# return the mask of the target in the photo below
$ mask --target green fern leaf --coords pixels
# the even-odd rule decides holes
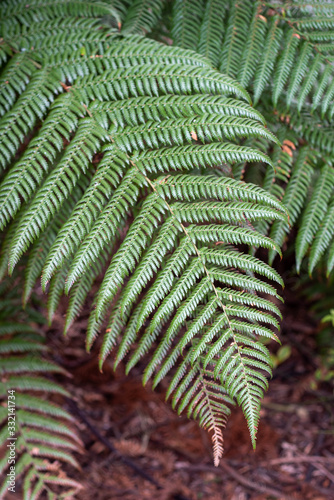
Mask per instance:
[[[332,167],[326,165],[323,169],[316,184],[310,201],[303,215],[301,226],[296,239],[296,257],[297,269],[299,272],[300,268],[301,262],[306,253],[308,248],[312,243],[315,235],[327,211],[328,206],[328,202],[332,194],[334,186],[334,172]]]
[[[275,107],[277,106],[278,100],[289,77],[289,75],[292,70],[299,41],[298,37],[292,30],[286,34],[286,38],[284,41],[284,48],[278,62],[276,70],[274,75],[273,90],[273,102]]]
[[[173,24],[171,32],[175,45],[179,46],[185,49],[193,49],[194,45],[196,48],[199,38],[199,34],[198,27],[204,12],[204,2],[200,0],[191,1],[187,0],[176,0],[173,5]]]
[[[263,46],[267,29],[267,21],[265,17],[261,15],[262,5],[258,2],[254,2],[253,11],[253,17],[245,46],[243,50],[242,59],[237,75],[237,79],[245,88],[250,83],[256,71],[257,63],[257,57],[258,47]]]
[[[201,26],[197,51],[211,61],[214,67],[217,67],[219,62],[224,29],[224,18],[227,5],[226,0],[210,0],[206,2],[205,9]]]
[[[268,32],[264,45],[265,46],[264,53],[259,66],[255,74],[254,79],[254,104],[258,103],[258,102],[266,84],[268,83],[271,75],[273,71],[280,44],[280,41],[283,33],[278,24],[278,18],[273,20],[271,27]]]
[[[231,4],[231,12],[228,21],[225,39],[222,47],[220,61],[220,71],[232,77],[236,77],[239,69],[239,62],[242,56],[247,40],[247,28],[251,24],[252,14],[252,7],[253,3],[249,0],[243,0]]]
[[[311,275],[315,267],[319,261],[322,255],[329,246],[332,240],[334,233],[334,206],[332,202],[328,205],[328,209],[322,222],[315,236],[314,241],[311,247],[310,255],[309,260],[309,272]]]
[[[122,29],[122,33],[141,34],[150,32],[160,19],[163,6],[164,6],[164,0],[134,0],[127,12]]]

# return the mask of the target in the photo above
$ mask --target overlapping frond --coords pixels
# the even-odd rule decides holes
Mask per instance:
[[[204,11],[204,2],[201,0],[176,0],[173,4],[173,11],[172,18],[173,20],[171,33],[176,45],[186,49],[193,49],[196,47],[199,40],[199,32],[198,28],[201,22]]]
[[[134,0],[127,11],[122,28],[122,33],[143,34],[150,32],[160,19],[165,0]]]
[[[74,419],[68,412],[52,401],[52,393],[59,397],[68,396],[68,392],[52,380],[52,374],[64,372],[59,366],[43,358],[41,354],[45,351],[44,337],[28,323],[37,321],[29,310],[23,312],[18,302],[19,297],[13,286],[18,286],[17,280],[10,283],[8,279],[1,283],[0,296],[0,370],[1,374],[0,395],[2,402],[0,418],[0,445],[5,447],[5,455],[0,462],[0,468],[5,478],[0,487],[0,495],[2,499],[7,491],[14,492],[21,481],[23,485],[23,499],[38,498],[42,493],[49,498],[67,498],[80,490],[81,486],[67,475],[59,466],[62,462],[78,468],[73,452],[80,452],[82,446],[74,428]],[[10,471],[14,470],[14,479]]]
[[[284,122],[287,131],[281,136],[288,141],[283,150],[291,159],[286,175],[277,168],[275,176],[270,171],[263,172],[256,163],[250,168],[242,161],[232,168],[237,178],[245,174],[245,180],[257,183],[283,199],[291,210],[290,224],[301,224],[296,244],[297,269],[300,269],[301,260],[310,248],[311,256],[309,271],[313,270],[332,243],[331,230],[324,239],[325,229],[315,237],[317,225],[322,224],[322,218],[333,195],[330,185],[325,200],[321,193],[316,191],[312,197],[307,196],[321,171],[333,164],[334,73],[333,24],[333,9],[330,2],[311,1],[307,2],[293,2],[275,1],[264,3],[260,1],[240,0],[222,2],[216,9],[215,23],[221,22],[220,15],[224,16],[218,38],[213,24],[208,21],[209,9],[214,2],[207,2],[205,11],[198,23],[197,31],[214,45],[214,61],[220,60],[219,70],[235,78],[250,92],[254,102],[264,114],[278,135]],[[281,221],[274,224],[271,233],[278,243],[282,244],[285,235],[289,233],[290,227]],[[308,158],[312,157],[311,166],[305,178],[300,177],[305,148],[309,151]],[[280,159],[276,148],[273,152],[269,143],[267,149],[276,166]],[[262,221],[255,226],[265,234],[270,226]],[[317,214],[309,220],[313,231],[306,228],[308,213]],[[313,209],[316,196],[320,197],[318,209]],[[331,218],[325,221],[324,227],[329,227]],[[206,44],[207,55],[212,58]],[[196,50],[202,52],[200,43]],[[174,38],[175,44],[180,42]]]
[[[219,69],[223,72],[233,77],[236,77],[238,73],[241,59],[243,54],[243,48],[246,43],[248,30],[244,28],[251,23],[253,2],[249,0],[242,0],[239,2],[230,2],[230,11],[226,27],[226,33],[223,40],[220,57],[220,65]]]
[[[119,14],[124,8],[121,1],[115,0],[108,1],[66,0],[56,0],[51,3],[47,1],[33,0],[28,4],[22,0],[8,0],[1,3],[1,31],[5,30],[6,33],[15,34],[22,26],[28,26],[40,22],[52,20],[56,17],[62,18],[93,17],[101,18],[103,16],[109,16],[117,20],[121,19]]]
[[[205,7],[197,50],[198,53],[202,54],[211,61],[214,67],[217,67],[220,59],[220,53],[224,32],[224,21],[227,5],[226,0],[210,0],[206,2]]]

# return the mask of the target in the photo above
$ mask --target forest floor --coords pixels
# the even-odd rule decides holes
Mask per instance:
[[[276,368],[263,403],[256,450],[252,450],[246,424],[240,409],[234,409],[224,432],[225,446],[224,456],[219,467],[213,467],[210,436],[184,416],[179,417],[164,400],[164,386],[154,392],[142,386],[140,364],[126,377],[122,365],[114,374],[111,360],[106,362],[103,373],[98,372],[98,350],[89,355],[84,351],[84,339],[86,323],[84,316],[75,324],[65,341],[61,334],[63,321],[62,311],[58,313],[52,327],[47,333],[52,352],[59,352],[56,360],[72,375],[66,384],[75,401],[76,407],[70,409],[78,419],[85,450],[78,458],[82,469],[74,474],[74,478],[83,484],[83,489],[77,497],[81,500],[143,499],[174,500],[261,500],[270,499],[321,500],[334,499],[334,407],[333,384],[316,382],[315,371],[320,363],[314,353],[318,327],[307,306],[291,292],[287,293],[281,336],[282,343],[292,346],[291,356]]]

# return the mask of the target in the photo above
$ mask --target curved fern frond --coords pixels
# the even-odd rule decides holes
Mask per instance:
[[[248,36],[243,50],[241,63],[238,71],[237,78],[244,87],[247,87],[255,73],[257,65],[257,55],[258,47],[262,46],[264,43],[267,27],[267,20],[261,13],[261,4],[258,2],[254,2],[253,9],[253,16]]]
[[[214,458],[214,464],[218,466],[223,453],[223,437],[221,429],[225,427],[227,418],[230,412],[228,406],[234,403],[228,396],[219,383],[214,382],[214,378],[212,368],[204,368],[200,360],[193,365],[193,369],[188,376],[184,376],[187,370],[189,363],[189,359],[185,358],[174,378],[183,377],[182,381],[178,381],[178,390],[173,398],[173,406],[180,414],[187,406],[187,416],[198,419],[201,426],[209,430],[212,436]]]
[[[254,105],[258,102],[263,91],[268,82],[273,71],[276,60],[278,53],[280,42],[282,35],[282,31],[278,25],[278,19],[274,19],[269,30],[266,38],[264,42],[265,49],[259,66],[254,76]]]
[[[29,253],[24,296],[26,301],[41,273],[43,290],[49,286],[48,308],[50,321],[64,290],[70,295],[65,330],[69,330],[101,270],[104,275],[92,307],[87,331],[87,348],[91,347],[106,320],[107,325],[100,356],[100,367],[112,350],[116,350],[116,364],[138,343],[127,364],[127,371],[159,342],[145,373],[145,381],[155,375],[155,384],[181,361],[183,380],[176,374],[167,394],[174,392],[176,404],[213,431],[216,463],[221,453],[221,427],[229,411],[225,403],[235,401],[243,407],[254,444],[261,396],[266,387],[264,371],[270,372],[270,357],[259,337],[277,338],[272,328],[278,328],[279,309],[263,295],[279,297],[267,279],[282,283],[276,272],[259,259],[247,253],[262,248],[280,252],[279,245],[256,229],[256,224],[288,223],[286,210],[274,195],[254,185],[229,177],[233,167],[241,163],[267,170],[276,168],[265,152],[273,142],[279,149],[280,142],[267,126],[263,116],[251,106],[249,95],[237,81],[214,70],[206,57],[218,59],[225,2],[218,3],[222,10],[218,25],[212,14],[217,2],[207,5],[186,4],[194,17],[186,18],[182,12],[173,30],[183,39],[182,27],[204,16],[205,26],[199,36],[202,55],[177,47],[168,47],[135,35],[124,35],[97,29],[92,19],[66,21],[63,32],[46,33],[52,22],[47,13],[39,16],[45,34],[38,36],[35,20],[14,36],[16,50],[23,50],[33,67],[32,73],[23,65],[18,75],[19,99],[14,96],[1,121],[13,124],[22,116],[23,128],[17,131],[14,124],[6,136],[15,135],[14,145],[5,159],[8,171],[0,183],[1,228],[10,223],[0,268],[12,271],[25,252]],[[124,33],[153,27],[155,14],[133,15],[146,3],[135,1],[122,19]],[[52,84],[41,107],[42,94],[31,97],[47,74]],[[70,26],[76,26],[76,44],[72,53],[65,44]],[[237,9],[236,20],[255,14],[248,2],[246,14]],[[260,89],[268,82],[266,68],[258,82]],[[53,456],[45,435],[41,449]],[[214,44],[206,37],[211,29],[218,37]],[[35,50],[27,49],[27,43],[37,38]],[[38,367],[29,361],[21,370]],[[84,0],[75,12],[80,19]],[[92,26],[92,36],[86,33],[88,26]],[[23,140],[27,141],[26,147],[20,151]],[[194,389],[190,389],[187,380],[192,381]],[[16,153],[16,162],[8,163]],[[237,44],[229,54],[239,50]],[[66,9],[73,9],[68,0]]]
[[[293,173],[282,200],[290,215],[290,223],[294,224],[302,211],[307,195],[313,172],[312,163],[312,153],[308,147],[304,147],[299,153],[294,169]],[[270,236],[280,246],[282,246],[284,240],[289,231],[289,228],[287,224],[281,221],[275,221],[271,229]],[[273,260],[275,253],[271,252],[269,257],[269,261]]]
[[[309,273],[312,274],[312,272],[319,261],[322,255],[325,251],[330,245],[333,240],[334,232],[334,213],[333,202],[331,202],[328,207],[326,214],[314,238],[314,242],[312,244],[310,252],[309,265]],[[330,266],[331,262],[329,261],[327,268],[330,273]]]
[[[74,1],[70,0],[55,0],[51,5],[49,1],[32,0],[28,5],[22,0],[16,0],[12,1],[8,0],[1,4],[1,23],[4,25],[9,22],[12,26],[16,28],[21,24],[27,26],[47,20],[51,20],[55,17],[59,16],[64,17],[95,17],[110,16],[119,20],[118,8],[122,5],[120,1],[107,2],[101,1],[93,2],[85,0]]]
[[[285,34],[284,44],[284,48],[282,52],[278,61],[276,70],[274,75],[273,88],[273,102],[275,107],[277,106],[278,100],[288,80],[290,74],[292,70],[295,59],[297,48],[299,43],[299,39],[293,31],[290,31]]]

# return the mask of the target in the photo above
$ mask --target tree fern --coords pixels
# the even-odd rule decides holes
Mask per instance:
[[[212,431],[216,463],[222,452],[221,428],[229,412],[228,405],[237,402],[245,413],[254,444],[261,397],[267,385],[265,373],[270,373],[270,356],[258,337],[274,338],[280,312],[267,297],[278,295],[267,279],[282,283],[276,272],[254,255],[258,248],[268,248],[271,260],[279,251],[293,223],[299,225],[296,241],[297,268],[308,251],[310,273],[329,250],[328,273],[333,269],[332,207],[333,203],[333,9],[329,3],[301,2],[200,1],[176,0],[171,5],[171,36],[175,44],[169,46],[138,36],[150,31],[153,37],[165,3],[145,0],[102,2],[59,0],[52,3],[3,2],[0,51],[3,67],[0,79],[0,108],[1,166],[5,171],[0,184],[0,225],[7,232],[0,260],[0,272],[12,271],[27,251],[25,302],[41,274],[43,290],[49,289],[49,319],[53,315],[63,291],[70,295],[65,330],[71,327],[99,273],[103,276],[88,322],[87,347],[91,346],[105,323],[100,366],[114,349],[116,365],[128,355],[127,371],[149,354],[143,381],[153,378],[154,386],[171,372],[172,378],[167,392],[180,412],[185,410]]]
[[[261,139],[267,144],[279,143],[260,113],[251,106],[249,95],[237,81],[213,69],[210,60],[216,65],[226,4],[218,2],[221,13],[219,20],[212,17],[217,3],[188,5],[179,10],[172,29],[182,48],[165,46],[134,35],[153,26],[161,5],[154,4],[151,17],[144,9],[145,3],[134,1],[128,10],[113,14],[114,5],[94,1],[86,12],[82,1],[75,9],[70,1],[58,11],[58,3],[35,14],[34,6],[13,17],[13,28],[4,28],[4,49],[10,59],[3,72],[13,74],[13,88],[22,95],[13,95],[0,123],[4,146],[3,165],[7,170],[0,184],[1,222],[3,229],[13,219],[3,251],[2,262],[12,271],[27,250],[29,255],[26,273],[25,301],[29,295],[38,276],[42,275],[42,286],[49,289],[49,316],[50,320],[63,290],[70,294],[65,330],[69,328],[81,308],[94,281],[109,260],[88,324],[87,345],[91,346],[106,319],[108,323],[101,351],[101,365],[114,348],[118,364],[139,339],[128,360],[128,370],[151,350],[151,357],[144,376],[145,383],[153,375],[155,386],[179,362],[167,394],[174,394],[174,404],[212,431],[216,464],[222,452],[222,427],[229,412],[226,404],[236,402],[243,408],[254,445],[259,415],[260,400],[267,385],[265,372],[270,373],[270,356],[258,336],[277,338],[270,327],[278,328],[279,311],[265,296],[278,296],[275,288],[267,283],[267,278],[283,284],[276,272],[263,262],[241,249],[262,247],[279,252],[279,246],[252,226],[259,222],[288,221],[286,211],[275,196],[254,185],[226,176],[223,165],[255,162],[270,171],[274,165],[259,146],[244,145],[244,141]],[[55,35],[46,33],[54,10],[66,20]],[[198,34],[199,54],[184,49],[193,48],[192,29],[203,18],[203,29]],[[15,71],[10,56],[11,36],[16,59],[23,49],[25,58]],[[104,15],[114,27],[97,29],[96,17]],[[68,29],[75,26],[75,46],[70,52],[64,42],[72,37]],[[23,152],[18,149],[27,136],[28,142]],[[38,32],[36,22],[41,22],[46,31]],[[246,15],[251,19],[253,10],[250,5]],[[265,69],[259,87],[267,78]],[[124,34],[115,31],[121,24]],[[212,30],[215,42],[206,31]]]
[[[53,363],[43,359],[42,354],[46,349],[43,336],[28,323],[36,320],[28,308],[24,313],[17,303],[18,295],[12,288],[14,284],[18,285],[16,277],[16,283],[7,279],[0,284],[0,370],[2,377],[0,392],[2,401],[0,442],[2,447],[15,442],[15,457],[11,456],[9,447],[0,463],[0,468],[6,478],[0,486],[0,495],[2,499],[9,490],[8,482],[10,467],[14,467],[15,472],[16,490],[22,486],[24,499],[38,498],[42,493],[49,498],[65,498],[81,489],[81,485],[66,475],[59,466],[59,462],[69,464],[73,467],[79,467],[73,453],[81,450],[81,442],[73,428],[74,420],[70,414],[50,400],[53,393],[59,397],[69,396],[66,390],[49,378],[54,373],[64,373],[63,369]],[[16,440],[8,441],[9,431],[14,433],[10,435]]]

